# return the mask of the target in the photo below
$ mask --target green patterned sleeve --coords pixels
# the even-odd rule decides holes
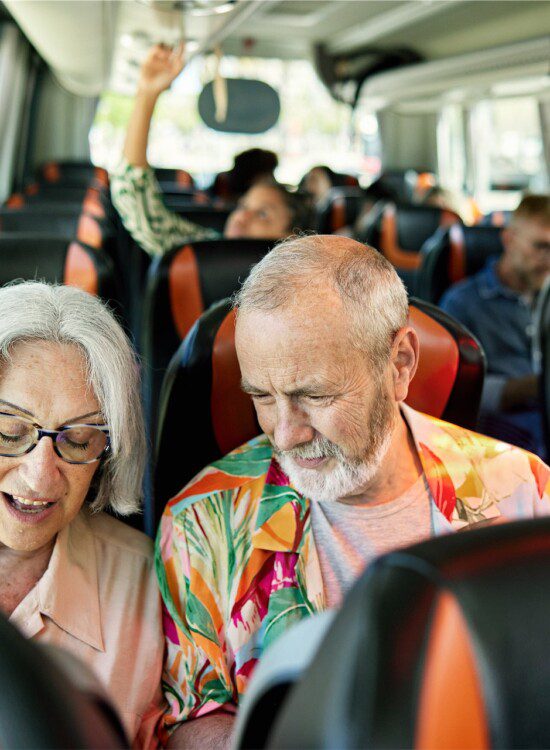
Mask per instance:
[[[203,227],[187,220],[168,209],[163,202],[161,189],[151,167],[134,167],[124,159],[110,175],[111,195],[112,201],[125,227],[137,243],[152,256],[163,254],[180,243],[220,238],[219,232]]]

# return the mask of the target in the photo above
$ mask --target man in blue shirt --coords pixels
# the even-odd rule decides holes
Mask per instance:
[[[479,427],[480,431],[544,455],[542,420],[538,398],[538,383],[533,364],[531,340],[533,333],[533,306],[536,296],[550,272],[550,195],[529,195],[524,198],[512,216],[509,227],[502,231],[503,255],[499,258],[492,258],[481,271],[474,276],[456,284],[441,298],[441,307],[466,325],[479,340],[487,354],[488,372],[483,391]]]

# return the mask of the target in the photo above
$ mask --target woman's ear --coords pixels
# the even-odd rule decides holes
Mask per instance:
[[[394,395],[396,401],[400,402],[405,400],[407,396],[410,383],[413,378],[417,368],[419,353],[419,343],[417,334],[413,327],[407,326],[399,330],[396,335],[392,346],[391,357],[391,363],[393,379]]]

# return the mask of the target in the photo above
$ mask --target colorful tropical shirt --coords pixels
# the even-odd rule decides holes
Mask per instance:
[[[293,623],[325,608],[321,571],[310,525],[310,501],[294,489],[272,455],[271,443],[262,435],[207,467],[166,505],[157,540],[156,565],[165,607],[166,656],[164,686],[169,708],[162,731],[165,736],[179,722],[219,710],[233,712],[245,691],[256,663],[264,650]],[[550,469],[533,454],[419,413],[405,406],[402,412],[412,432],[430,492],[433,535],[441,535],[499,515],[512,520],[550,514]]]
[[[123,158],[119,165],[109,175],[112,201],[125,227],[139,245],[152,256],[161,255],[180,244],[204,240],[219,239],[221,235],[216,231],[191,222],[180,216],[166,207],[163,201],[161,188],[151,167],[135,167]]]

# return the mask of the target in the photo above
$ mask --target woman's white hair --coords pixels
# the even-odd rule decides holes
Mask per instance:
[[[322,293],[322,288],[331,285],[341,298],[350,322],[352,345],[366,353],[375,368],[383,368],[390,355],[392,342],[397,331],[408,323],[408,301],[406,289],[391,264],[375,249],[344,237],[310,235],[292,237],[281,242],[254,267],[232,300],[237,313],[252,310],[275,310],[290,304],[300,304],[300,297],[307,299],[306,290]],[[307,308],[302,311],[307,316]]]
[[[76,345],[82,352],[87,365],[88,380],[100,405],[102,414],[110,429],[111,450],[101,462],[92,484],[95,491],[89,499],[91,509],[97,511],[109,507],[118,514],[126,515],[139,510],[145,458],[145,442],[139,383],[139,367],[129,340],[107,306],[98,299],[76,288],[37,282],[13,283],[0,289],[0,363],[9,362],[11,350],[20,342],[39,341]],[[61,390],[63,386],[62,373],[45,373],[45,377],[55,377]]]

